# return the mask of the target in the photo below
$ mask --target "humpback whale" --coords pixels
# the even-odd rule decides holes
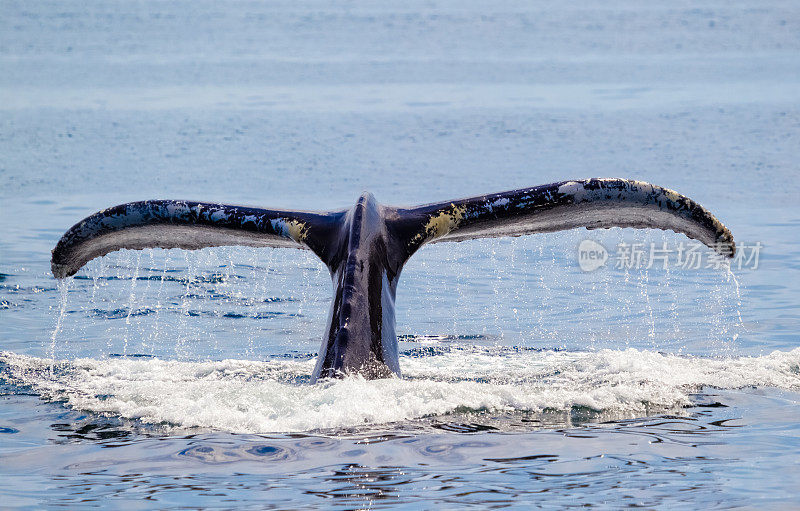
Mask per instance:
[[[425,244],[490,237],[517,236],[583,227],[590,229],[624,227],[672,230],[704,243],[722,256],[733,257],[736,248],[730,231],[705,208],[675,191],[640,181],[596,178],[559,182],[528,188],[407,208],[382,205],[369,193],[362,194],[351,209],[328,212],[291,211],[177,200],[151,200],[118,205],[93,214],[70,228],[52,250],[51,270],[56,279],[71,276],[92,259],[120,249],[170,248],[195,249],[227,245],[262,247],[286,247],[312,250],[328,267],[335,289],[327,325],[312,380],[358,373],[369,379],[401,375],[395,326],[395,294],[403,264]]]

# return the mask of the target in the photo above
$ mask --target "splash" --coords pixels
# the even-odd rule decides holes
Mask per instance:
[[[145,358],[80,359],[58,362],[50,373],[51,360],[0,352],[0,380],[30,388],[47,400],[62,402],[74,409],[100,414],[107,414],[177,429],[201,428],[248,433],[309,431],[387,423],[464,411],[535,412],[581,408],[637,416],[647,415],[653,409],[690,407],[692,394],[707,386],[725,389],[758,386],[800,390],[800,348],[757,357],[717,358],[687,357],[633,349],[590,352],[545,351],[504,348],[470,348],[433,351],[429,356],[402,356],[405,379],[366,380],[356,377],[310,385],[306,384],[314,364],[313,358],[258,361],[234,360],[191,362]]]

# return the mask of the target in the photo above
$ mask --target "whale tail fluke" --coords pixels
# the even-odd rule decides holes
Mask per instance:
[[[585,227],[591,229],[614,227],[653,228],[677,231],[702,242],[722,255],[733,257],[735,246],[731,232],[707,210],[692,200],[674,191],[644,182],[621,179],[588,179],[563,182],[410,208],[384,208],[385,220],[393,253],[388,256],[398,268],[424,244],[489,237],[516,236]],[[187,201],[151,200],[120,205],[99,212],[84,219],[66,232],[53,251],[51,264],[54,277],[61,278],[73,275],[90,260],[120,249],[169,248],[193,249],[229,245],[310,249],[333,270],[343,256],[341,226],[346,222],[348,210],[324,213],[277,210]]]
[[[379,205],[369,193],[363,194],[352,209],[326,213],[276,210],[185,201],[156,200],[124,204],[93,214],[68,230],[52,251],[52,272],[57,279],[73,275],[88,261],[118,249],[169,248],[195,249],[226,245],[311,249],[329,267],[335,288],[328,324],[311,381],[356,373],[370,379],[400,374],[397,336],[395,332],[395,300],[397,284],[403,265],[419,248],[428,243],[547,232],[582,227],[590,228],[625,227],[669,229],[699,240],[723,255],[732,257],[735,251],[732,235],[711,213],[690,199],[675,192],[646,183],[619,179],[591,179],[565,182],[411,208],[396,208]]]

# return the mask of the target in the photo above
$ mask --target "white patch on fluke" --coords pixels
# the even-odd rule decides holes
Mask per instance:
[[[583,200],[586,195],[586,191],[583,183],[578,182],[574,181],[569,181],[559,186],[558,193],[573,196],[577,202],[578,201]]]

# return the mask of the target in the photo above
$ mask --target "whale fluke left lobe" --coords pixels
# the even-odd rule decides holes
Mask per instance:
[[[259,247],[278,247],[310,249],[325,261],[331,257],[329,239],[333,234],[342,213],[315,213],[277,210],[190,201],[152,200],[118,205],[93,214],[75,225],[64,234],[52,252],[51,267],[55,278],[64,278],[73,275],[90,260],[119,249],[178,248],[191,250],[217,246],[236,245]]]

